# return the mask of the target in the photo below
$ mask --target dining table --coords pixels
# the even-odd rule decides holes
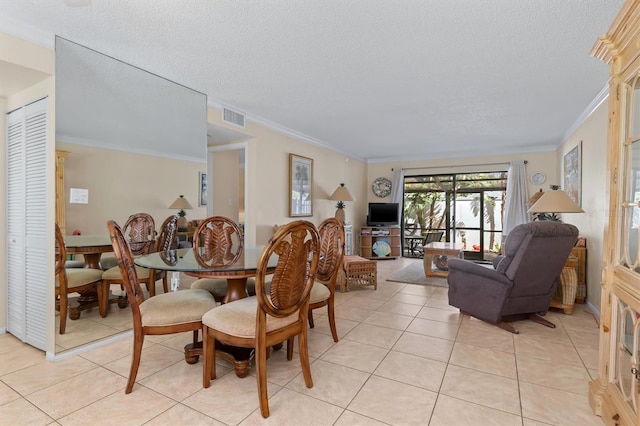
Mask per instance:
[[[229,303],[248,296],[246,287],[247,279],[256,276],[258,263],[263,250],[263,245],[253,247],[244,247],[234,253],[228,253],[222,256],[209,253],[203,248],[183,248],[152,253],[134,258],[134,262],[137,266],[150,269],[183,273],[187,275],[199,278],[215,278],[227,280],[227,291],[223,303]],[[221,357],[234,364],[236,375],[240,377],[247,377],[254,354],[254,348],[242,348],[225,345],[216,342],[216,355]],[[187,363],[194,364],[202,353],[201,341],[197,344],[191,343],[185,346],[185,359]],[[274,273],[277,262],[277,256],[272,256],[267,267],[267,273]]]

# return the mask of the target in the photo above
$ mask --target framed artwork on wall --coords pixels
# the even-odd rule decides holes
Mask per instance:
[[[313,161],[312,159],[289,153],[289,217],[297,217],[312,216],[313,188]]]
[[[563,183],[562,188],[577,204],[581,206],[581,161],[582,141],[580,141],[578,145],[563,156]]]
[[[206,206],[207,204],[207,173],[199,172],[199,190],[198,205],[201,206]]]

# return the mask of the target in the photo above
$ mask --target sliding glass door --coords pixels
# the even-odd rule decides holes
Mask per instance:
[[[466,173],[439,175],[406,176],[404,183],[404,223],[405,247],[404,252],[406,256],[418,257],[422,255],[421,245],[439,241],[458,242],[463,244],[466,258],[481,261],[489,261],[499,253],[502,236],[502,220],[504,213],[504,197],[506,189],[507,171],[484,173]]]

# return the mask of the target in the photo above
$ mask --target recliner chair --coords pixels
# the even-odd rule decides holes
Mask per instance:
[[[449,304],[459,308],[461,312],[498,326],[513,333],[519,333],[508,321],[528,318],[554,329],[554,324],[539,316],[547,312],[563,267],[578,237],[578,229],[573,225],[550,221],[540,221],[517,226],[509,234],[504,245],[504,256],[495,265],[495,269],[459,259],[449,259],[448,264]]]

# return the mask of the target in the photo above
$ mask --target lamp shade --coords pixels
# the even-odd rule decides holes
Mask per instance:
[[[341,183],[339,187],[333,192],[329,198],[329,200],[340,201],[355,201],[355,198],[351,195],[349,191],[344,185],[344,183]]]
[[[545,193],[529,208],[528,213],[584,213],[584,210],[576,203],[572,200],[566,192],[560,189],[543,192]]]
[[[186,209],[192,209],[191,205],[183,195],[180,195],[169,207],[169,209],[181,209],[179,210]]]

